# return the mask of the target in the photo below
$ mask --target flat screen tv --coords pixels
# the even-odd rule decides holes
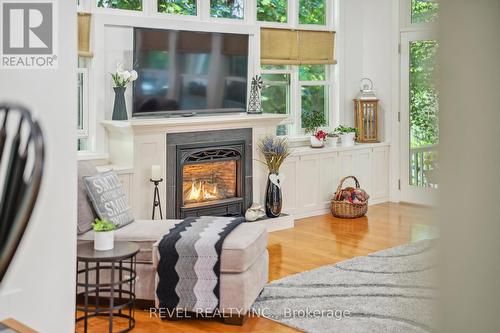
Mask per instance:
[[[248,35],[238,34],[152,29],[148,28],[134,28],[134,68],[138,73],[138,80],[134,82],[133,93],[133,117],[146,116],[190,115],[200,113],[231,112],[242,112],[246,110],[248,66]]]

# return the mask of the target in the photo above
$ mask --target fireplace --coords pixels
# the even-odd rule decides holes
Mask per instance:
[[[176,198],[167,202],[167,217],[178,219],[193,216],[241,216],[252,202],[251,129],[240,130],[218,131],[191,133],[167,134],[167,194],[167,198]]]

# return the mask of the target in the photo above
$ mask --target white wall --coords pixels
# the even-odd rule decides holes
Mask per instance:
[[[393,88],[394,83],[393,76],[394,65],[398,63],[396,31],[394,22],[398,20],[393,14],[393,0],[341,0],[340,6],[341,12],[339,31],[342,36],[342,44],[338,46],[341,53],[340,57],[342,93],[341,100],[341,122],[354,125],[353,100],[359,91],[361,78],[368,77],[374,81],[374,90],[380,101],[382,122],[380,132],[382,139],[387,141],[391,140],[390,120],[391,114],[397,113],[398,106],[393,104],[394,97]]]
[[[398,52],[399,36],[399,0],[340,0],[340,13],[338,54],[340,70],[340,123],[354,125],[353,99],[359,91],[361,78],[368,77],[374,81],[374,90],[380,101],[380,136],[382,141],[391,143],[390,156],[390,179],[391,201],[399,201],[399,191],[397,186],[399,175],[399,124],[397,120],[399,109],[399,73],[400,61]]]
[[[59,68],[55,70],[0,70],[0,100],[20,102],[35,112],[43,128],[46,145],[46,155],[45,172],[42,186],[33,216],[8,272],[0,287],[0,319],[12,317],[41,332],[74,332],[76,233],[76,70],[76,1],[58,1],[59,39]]]

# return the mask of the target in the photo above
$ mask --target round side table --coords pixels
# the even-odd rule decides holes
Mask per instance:
[[[84,312],[82,316],[76,318],[76,322],[84,321],[84,333],[88,330],[88,322],[90,318],[99,317],[109,317],[109,333],[116,333],[129,332],[135,325],[134,311],[135,301],[136,255],[139,251],[139,246],[131,242],[114,242],[114,249],[106,251],[95,251],[93,242],[89,242],[78,245],[77,252],[77,296],[83,296],[83,307],[77,304],[76,312]],[[113,331],[113,317],[125,318],[128,322],[128,327],[118,332]],[[102,302],[103,296],[108,298],[110,302]],[[89,297],[94,300],[92,305],[89,301]]]

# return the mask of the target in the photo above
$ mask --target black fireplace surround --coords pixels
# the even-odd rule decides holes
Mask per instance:
[[[167,192],[166,215],[168,219],[180,219],[192,216],[242,216],[252,203],[252,129],[235,129],[230,130],[178,133],[167,134]],[[214,197],[207,201],[195,202],[186,202],[186,187],[191,180],[183,178],[187,169],[202,170],[207,166],[211,166],[211,170],[230,184],[227,197]],[[194,179],[191,191],[196,187]],[[224,171],[226,167],[219,167],[227,165],[228,172]],[[200,180],[198,189],[202,186]]]

